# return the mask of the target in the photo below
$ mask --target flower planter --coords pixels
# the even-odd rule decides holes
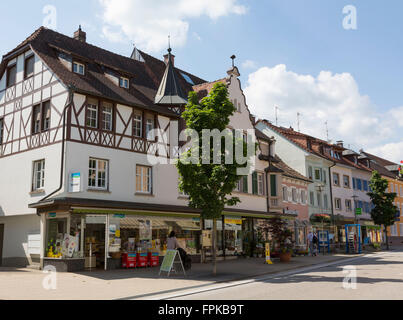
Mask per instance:
[[[289,263],[291,260],[291,255],[292,257],[291,253],[287,252],[288,253],[280,253],[280,262],[285,263]]]

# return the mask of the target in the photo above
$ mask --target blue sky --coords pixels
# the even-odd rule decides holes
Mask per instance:
[[[133,41],[142,49],[157,57],[162,57],[166,49],[162,43],[170,32],[178,66],[207,80],[222,78],[230,65],[230,55],[236,54],[248,100],[255,104],[251,109],[264,117],[273,118],[274,104],[280,103],[280,117],[284,125],[296,125],[294,115],[299,99],[279,99],[274,93],[258,91],[255,82],[268,80],[288,81],[282,88],[299,91],[307,88],[303,76],[310,75],[316,83],[312,97],[321,96],[320,106],[335,95],[334,91],[342,90],[339,106],[344,105],[351,99],[361,105],[358,111],[366,113],[368,107],[370,116],[366,124],[357,122],[358,127],[364,126],[363,137],[359,139],[338,128],[338,120],[328,119],[331,135],[334,140],[343,139],[356,148],[364,147],[373,152],[382,152],[395,162],[403,158],[403,151],[393,152],[397,147],[403,149],[403,125],[397,120],[393,124],[393,115],[403,113],[402,105],[403,65],[402,60],[403,44],[401,40],[403,2],[398,0],[381,1],[371,0],[212,0],[209,8],[192,8],[193,1],[188,1],[185,8],[179,7],[182,0],[162,1],[116,0],[111,4],[110,0],[70,1],[24,1],[16,0],[8,3],[7,13],[0,21],[0,26],[3,33],[0,49],[3,55],[13,48],[43,23],[45,15],[42,11],[46,5],[54,5],[57,10],[57,31],[70,35],[82,24],[89,42],[124,55],[130,55]],[[342,26],[344,16],[342,11],[345,5],[353,5],[357,8],[358,30],[345,30]],[[309,121],[312,110],[301,105],[304,122],[303,130],[309,133],[323,127],[326,116],[318,115],[315,121]],[[336,89],[329,88],[324,99],[319,74],[323,71],[330,71],[332,75],[324,80],[326,84],[337,82]],[[364,139],[372,125],[378,126],[376,135],[382,135],[385,139]],[[155,22],[148,25],[153,16],[144,13],[151,9],[159,20],[166,19],[163,25],[154,29]],[[227,5],[217,8],[223,11],[216,16],[210,11],[213,4],[221,1]],[[142,27],[153,30],[143,38],[137,30]],[[126,14],[113,10],[119,5],[130,9]],[[341,80],[335,75],[344,73],[350,75]],[[182,27],[176,31],[167,26],[177,26],[179,22]],[[357,85],[357,90],[351,93],[347,87]],[[381,127],[390,126],[390,132],[386,132]],[[274,68],[285,64],[286,69]],[[243,64],[249,59],[249,67]]]

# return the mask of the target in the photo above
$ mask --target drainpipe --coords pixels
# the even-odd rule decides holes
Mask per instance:
[[[331,169],[336,166],[336,162],[333,162],[333,164],[330,168],[329,166],[329,177],[330,191],[331,209],[332,215],[331,213],[332,219],[332,221],[335,226],[334,208],[333,197],[332,178]],[[337,231],[337,228],[336,229]]]
[[[38,202],[42,202],[46,200],[61,190],[63,186],[64,176],[64,161],[65,143],[66,123],[66,113],[68,109],[71,105],[73,100],[73,92],[74,94],[72,87],[69,86],[68,91],[69,89],[69,97],[68,101],[67,101],[63,111],[63,129],[62,140],[61,157],[60,178],[60,184],[58,188],[44,198]],[[40,215],[37,211],[37,215],[40,216]]]

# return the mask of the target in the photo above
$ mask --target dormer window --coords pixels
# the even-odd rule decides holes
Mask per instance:
[[[123,88],[128,89],[129,87],[129,79],[124,77],[120,77],[119,82],[120,87]]]
[[[85,65],[81,63],[77,62],[73,62],[73,72],[81,75],[85,75]]]

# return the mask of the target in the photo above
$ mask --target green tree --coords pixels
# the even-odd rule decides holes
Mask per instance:
[[[231,195],[241,177],[238,174],[237,168],[245,168],[249,166],[249,160],[243,165],[236,162],[226,163],[225,158],[229,151],[225,147],[225,143],[226,137],[230,136],[232,145],[233,159],[235,159],[235,146],[241,142],[246,157],[246,145],[242,139],[234,138],[230,129],[226,131],[227,136],[220,137],[221,143],[220,164],[215,161],[205,162],[203,156],[203,151],[213,159],[215,154],[213,151],[215,146],[212,137],[210,141],[209,150],[203,149],[202,130],[218,130],[222,132],[227,129],[230,122],[230,118],[236,110],[234,106],[229,100],[227,87],[224,84],[220,83],[215,85],[208,96],[199,101],[196,93],[192,92],[189,95],[189,100],[185,110],[182,115],[186,123],[186,127],[197,132],[200,138],[197,143],[182,155],[180,160],[176,165],[179,173],[180,179],[179,189],[189,196],[189,206],[201,210],[201,219],[213,219],[213,232],[212,239],[213,245],[212,249],[213,253],[213,275],[217,273],[216,256],[217,241],[216,236],[217,232],[217,219],[221,218],[223,211],[226,206],[234,206],[240,202],[240,198],[231,196]],[[190,163],[185,162],[192,156],[194,149],[198,149],[198,157],[197,161]]]
[[[376,225],[383,226],[385,231],[387,246],[387,250],[389,250],[389,242],[387,232],[387,228],[395,224],[396,213],[398,209],[393,203],[397,195],[396,193],[387,193],[388,185],[388,180],[384,178],[376,171],[374,171],[371,180],[370,184],[371,190],[368,194],[374,206],[371,212],[372,218]]]

